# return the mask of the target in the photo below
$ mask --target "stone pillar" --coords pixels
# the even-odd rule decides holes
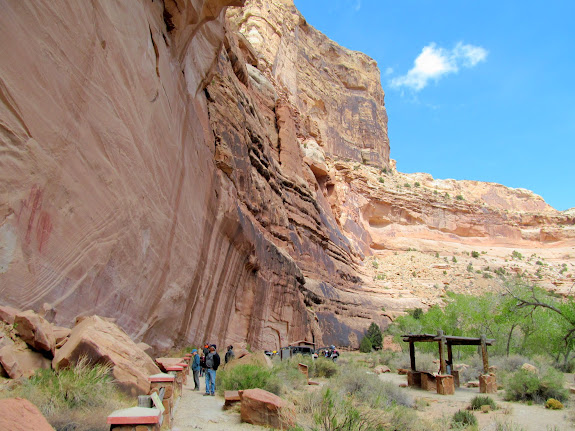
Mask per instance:
[[[170,366],[166,366],[165,368],[168,373],[173,375],[174,377],[175,375],[175,382],[176,396],[180,396],[180,393],[181,395],[183,389],[184,379],[185,376],[183,370],[184,368],[181,366],[174,365]]]
[[[126,409],[118,410],[107,417],[107,422],[110,426],[110,430],[117,431],[160,431],[161,421],[162,422],[160,409],[139,407],[134,407]]]
[[[176,364],[177,366],[181,366],[183,367],[184,377],[184,384],[188,383],[187,382],[187,377],[189,374],[189,366],[188,364],[184,362],[181,362]]]
[[[479,381],[480,393],[497,393],[497,389],[496,376],[492,374],[490,375],[482,375],[479,377]]]
[[[408,370],[407,374],[408,386],[411,387],[417,387],[421,388],[421,378],[422,372]]]
[[[436,379],[434,375],[430,373],[426,372],[422,372],[421,377],[421,388],[425,390],[430,391],[436,392],[437,388],[436,383]]]
[[[308,367],[306,364],[298,363],[298,369],[304,376],[305,374],[306,379],[310,378],[309,377],[308,372]]]
[[[155,392],[159,393],[159,392],[162,387],[165,389],[164,393],[163,404],[165,409],[163,415],[163,424],[169,428],[171,427],[173,415],[175,382],[175,376],[169,374],[162,373],[153,375],[148,378],[151,384],[150,395]]]
[[[454,395],[454,380],[452,375],[436,375],[436,389],[438,394],[445,395]]]
[[[453,370],[452,373],[454,380],[454,384],[456,388],[458,388],[460,387],[460,383],[459,372],[458,370]]]

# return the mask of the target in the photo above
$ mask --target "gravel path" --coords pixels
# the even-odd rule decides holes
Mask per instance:
[[[174,419],[171,430],[174,431],[205,430],[212,431],[244,431],[249,430],[254,431],[265,430],[269,431],[269,429],[244,423],[241,422],[239,413],[237,409],[223,411],[224,399],[219,396],[203,396],[205,388],[205,382],[202,378],[200,379],[201,391],[193,391],[193,380],[190,375],[188,378],[188,384],[184,387],[182,395],[176,404]]]

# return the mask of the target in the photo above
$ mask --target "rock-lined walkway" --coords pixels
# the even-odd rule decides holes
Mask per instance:
[[[203,396],[205,389],[205,380],[200,377],[201,391],[193,391],[194,385],[192,375],[188,376],[188,383],[184,386],[182,395],[176,404],[172,431],[206,430],[211,431],[230,431],[241,430],[262,431],[267,429],[263,427],[242,423],[240,419],[239,411],[232,409],[224,412],[223,407],[224,401],[222,397],[218,396]]]

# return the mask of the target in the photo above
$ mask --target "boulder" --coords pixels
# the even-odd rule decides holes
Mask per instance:
[[[138,343],[137,342],[137,346],[149,356],[152,357],[153,349],[149,344],[142,342]]]
[[[148,380],[149,375],[158,374],[160,371],[151,358],[136,345],[125,332],[115,324],[98,316],[92,316],[83,319],[73,328],[69,339],[62,348],[57,350],[52,364],[55,369],[74,365],[83,354],[93,363],[103,363],[111,365],[114,379],[122,389],[133,396],[147,394],[150,388],[150,384]]]
[[[71,329],[64,327],[57,326],[53,326],[52,329],[54,334],[56,346],[56,348],[59,348],[63,346],[63,345],[68,339],[71,333]]]
[[[387,366],[381,365],[374,368],[374,372],[377,374],[389,373],[392,370]]]
[[[46,320],[31,310],[18,313],[15,317],[14,325],[17,333],[23,341],[36,350],[54,353],[55,347],[55,339],[51,324]]]
[[[480,385],[479,381],[469,381],[466,385],[466,387],[471,388],[478,388]]]
[[[271,360],[264,352],[258,352],[254,353],[249,353],[239,358],[236,355],[236,359],[224,365],[226,369],[230,369],[235,367],[239,365],[248,364],[254,364],[264,366],[270,368],[274,367]]]
[[[536,374],[538,373],[538,369],[535,366],[528,363],[524,363],[521,368],[521,369],[531,373],[535,373]]]
[[[0,400],[0,430],[19,431],[54,431],[54,429],[43,416],[36,406],[26,399],[18,398],[9,398]]]
[[[0,363],[10,378],[15,379],[23,377],[28,378],[32,376],[37,369],[51,369],[51,361],[38,352],[36,352],[28,348],[24,343],[20,344],[13,343],[12,345],[6,345],[0,349]]]
[[[15,320],[15,317],[20,311],[14,308],[7,306],[0,306],[0,321],[2,321],[6,323],[6,324],[13,325]]]
[[[291,403],[271,393],[261,389],[247,389],[249,390],[238,391],[241,399],[241,421],[256,425],[269,426],[273,428],[284,429],[289,429],[295,425],[295,406]]]

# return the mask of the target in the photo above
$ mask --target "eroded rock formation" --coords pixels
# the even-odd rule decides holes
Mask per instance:
[[[254,347],[275,348],[297,339],[314,339],[317,343],[355,345],[371,320],[383,325],[399,311],[439,301],[441,288],[430,294],[422,288],[438,283],[465,288],[470,279],[450,267],[449,282],[431,274],[423,283],[414,273],[441,271],[424,253],[464,253],[468,247],[494,247],[502,258],[513,248],[542,250],[573,265],[575,216],[557,212],[529,192],[482,183],[433,180],[424,174],[408,176],[396,172],[390,160],[386,110],[377,65],[368,56],[340,47],[309,25],[289,0],[171,0],[128,3],[99,0],[83,5],[56,0],[5,4],[0,23],[0,302],[23,309],[49,310],[51,322],[70,327],[76,316],[97,314],[115,318],[131,337],[160,349],[189,343],[214,342],[220,345],[245,341]],[[390,267],[383,280],[372,265],[375,259]],[[409,247],[422,251],[418,259],[400,260]],[[566,284],[572,271],[560,273]]]

